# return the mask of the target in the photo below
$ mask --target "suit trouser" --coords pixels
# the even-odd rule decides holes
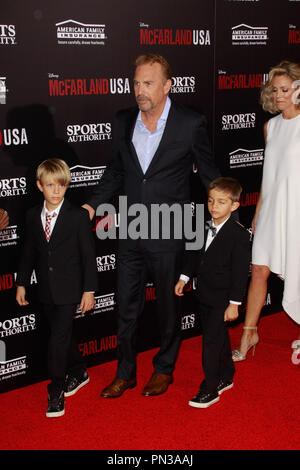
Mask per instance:
[[[55,394],[59,393],[63,388],[65,379],[67,374],[77,377],[81,375],[86,369],[84,362],[73,333],[73,319],[77,304],[63,305],[47,304],[43,304],[43,310],[49,324],[50,330],[50,336],[48,346],[48,372],[52,381],[48,387],[49,392]]]
[[[169,375],[173,372],[180,344],[180,329],[179,300],[174,293],[174,287],[180,274],[180,268],[182,253],[175,252],[161,253],[154,253],[141,250],[128,250],[119,252],[118,260],[117,283],[118,323],[118,360],[117,377],[128,380],[136,376],[136,336],[139,317],[143,310],[145,299],[145,285],[149,275],[155,286],[157,319],[153,315],[153,322],[157,321],[160,333],[160,349],[153,359],[153,364],[155,372]]]
[[[202,364],[205,378],[201,385],[201,390],[211,393],[216,391],[218,385],[220,380],[228,381],[232,380],[235,372],[234,364],[232,360],[232,356],[230,340],[227,324],[224,321],[224,314],[226,307],[210,307],[199,303],[202,329],[203,333],[202,346]]]

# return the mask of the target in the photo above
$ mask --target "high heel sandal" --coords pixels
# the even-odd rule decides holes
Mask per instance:
[[[247,354],[251,348],[253,348],[252,355],[254,356],[256,345],[258,344],[259,338],[257,334],[256,333],[254,341],[250,344],[248,345],[247,350],[245,355],[244,355],[238,350],[236,350],[232,351],[232,358],[234,362],[244,361],[246,358]],[[255,327],[243,326],[243,329],[246,330],[256,330],[257,333],[257,327]]]

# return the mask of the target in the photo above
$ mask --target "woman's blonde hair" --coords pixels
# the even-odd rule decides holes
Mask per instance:
[[[298,80],[300,81],[300,64],[295,63],[285,60],[284,60],[274,67],[272,67],[269,73],[269,77],[267,82],[261,87],[260,103],[265,111],[275,114],[278,110],[278,109],[272,95],[272,91],[273,87],[272,82],[274,77],[277,76],[286,75],[294,81]],[[299,82],[295,88],[295,92],[298,87],[299,89],[300,82]],[[296,105],[300,110],[300,102]]]
[[[53,158],[43,161],[38,167],[36,173],[36,178],[41,184],[47,177],[51,177],[58,181],[60,185],[61,184],[68,186],[70,182],[71,178],[70,170],[68,166],[65,161],[57,158]]]

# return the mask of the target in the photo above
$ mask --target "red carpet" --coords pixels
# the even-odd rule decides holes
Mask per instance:
[[[116,362],[109,363],[88,369],[92,381],[73,397],[66,398],[66,415],[60,418],[47,419],[45,415],[47,403],[46,382],[2,394],[0,400],[0,450],[56,449],[60,450],[79,449],[94,450],[98,449],[115,450],[223,450],[262,450],[284,450],[299,449],[300,439],[299,397],[300,383],[300,365],[294,365],[291,361],[290,343],[298,337],[298,327],[283,313],[262,318],[259,329],[260,339],[254,358],[250,354],[247,361],[237,364],[234,388],[223,393],[219,402],[207,409],[196,409],[188,406],[188,401],[197,391],[201,378],[201,339],[195,338],[183,341],[178,360],[173,383],[166,394],[156,397],[143,397],[140,392],[151,374],[154,351],[148,351],[138,356],[138,387],[128,391],[121,398],[113,400],[101,399],[98,392],[114,377]],[[232,346],[237,347],[242,325],[231,330]]]

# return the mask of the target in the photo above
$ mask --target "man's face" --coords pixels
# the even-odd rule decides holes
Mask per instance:
[[[163,108],[166,101],[166,98],[171,86],[171,80],[166,80],[163,74],[162,67],[159,63],[154,63],[152,64],[147,64],[141,65],[136,68],[134,79],[134,88],[136,100],[140,110],[143,112],[153,111],[157,110],[162,111]]]

